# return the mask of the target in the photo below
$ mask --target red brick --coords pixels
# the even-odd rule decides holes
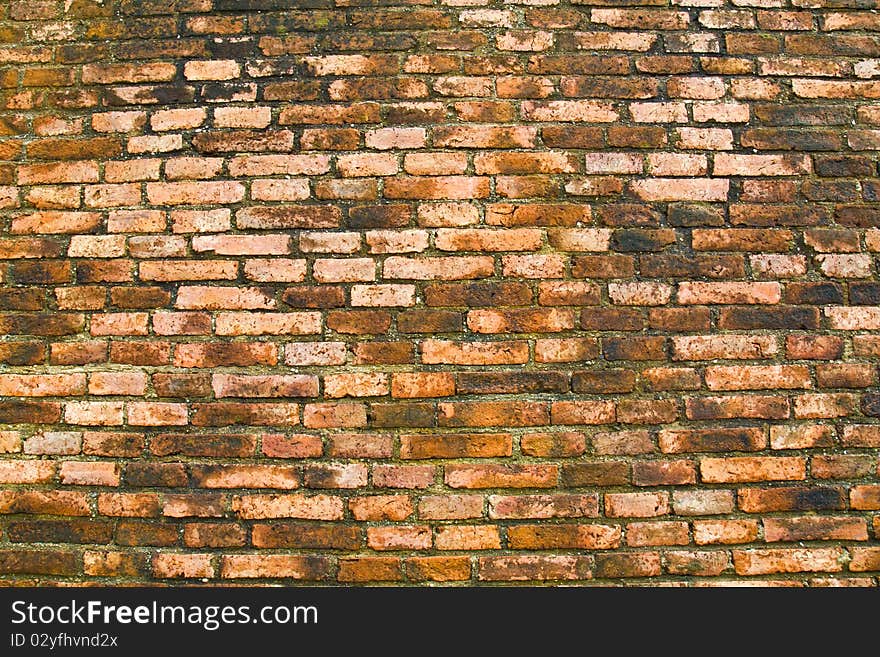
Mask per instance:
[[[471,575],[471,566],[470,559],[465,556],[444,557],[436,556],[428,557],[413,557],[406,560],[407,573],[410,579],[417,581],[430,581],[443,582],[468,580]]]
[[[676,461],[642,461],[633,463],[633,483],[638,486],[683,485],[696,483],[696,468],[693,462],[684,460]]]
[[[655,493],[610,493],[605,495],[605,513],[607,517],[648,517],[664,515],[669,512],[669,506],[668,493],[663,492]]]
[[[428,363],[445,363],[463,365],[505,364],[523,363],[528,360],[528,345],[524,342],[507,341],[489,342],[457,342],[438,340],[425,340],[420,345],[423,362]]]
[[[85,551],[83,555],[83,571],[86,575],[110,577],[120,576],[129,577],[135,577],[142,576],[147,569],[145,555],[139,554],[129,554],[119,551],[107,552]]]
[[[0,376],[0,395],[26,397],[61,396],[77,396],[85,393],[85,375],[81,374],[29,375],[5,374]]]
[[[97,228],[100,220],[100,215],[93,212],[42,211],[30,214],[17,216],[12,221],[10,233],[15,234],[63,234],[91,232]]]
[[[65,516],[87,516],[91,514],[89,499],[86,493],[70,491],[38,491],[16,490],[5,490],[0,492],[0,513],[7,514],[41,514]]]
[[[759,523],[754,520],[695,520],[693,524],[694,534],[694,541],[699,545],[708,545],[750,543],[758,539]]]
[[[765,541],[770,542],[788,542],[818,540],[854,540],[861,541],[868,540],[867,526],[864,519],[840,517],[818,517],[805,516],[788,518],[768,518],[764,520]]]
[[[275,578],[313,581],[327,579],[330,568],[330,561],[327,557],[273,554],[263,554],[255,555],[244,554],[240,555],[226,555],[221,558],[220,574],[222,578],[236,579],[249,578]]]
[[[226,0],[120,2],[117,17],[107,3],[16,0],[0,11],[0,90],[0,201],[10,236],[0,239],[0,424],[0,504],[7,543],[53,541],[51,551],[6,549],[0,559],[8,584],[233,583],[434,584],[438,583],[837,586],[876,584],[880,494],[876,485],[880,303],[874,274],[880,246],[875,157],[880,141],[878,18],[865,8],[661,6],[656,2],[577,7],[532,0],[519,7],[463,0],[398,7],[362,0],[283,11],[267,0],[245,12]]]
[[[85,402],[66,402],[64,410],[64,419],[68,424],[81,425],[106,426],[121,425],[123,421],[123,402],[111,402],[87,401]]]
[[[340,560],[337,578],[341,582],[371,582],[398,581],[402,579],[403,575],[400,562],[397,558],[389,557],[362,557],[358,558],[348,558]]]
[[[685,336],[672,338],[673,354],[673,360],[751,359],[758,359],[769,358],[777,353],[777,342],[772,336],[756,335],[728,335],[711,336]]]
[[[320,456],[323,452],[323,444],[320,437],[309,434],[295,434],[288,436],[280,434],[263,434],[262,439],[262,452],[267,456],[275,458],[306,458]]]
[[[759,488],[741,488],[737,494],[739,508],[748,513],[759,513],[771,511],[796,511],[842,509],[845,503],[845,495],[841,488],[815,486],[793,486],[763,489]]]
[[[263,398],[276,397],[306,397],[317,396],[318,390],[318,378],[310,375],[248,375],[214,374],[212,378],[212,386],[216,398],[233,397],[259,397]]]
[[[59,475],[61,484],[95,486],[118,486],[120,481],[119,469],[117,464],[109,462],[73,461],[66,461],[61,464]]]
[[[674,400],[622,400],[617,403],[616,419],[620,422],[630,424],[662,424],[674,421],[679,416],[678,405]]]
[[[387,465],[375,465],[372,472],[373,485],[384,488],[412,488],[423,489],[428,487],[433,483],[435,476],[435,470],[433,466],[409,466]]]
[[[628,545],[635,547],[644,547],[670,545],[685,545],[689,544],[688,527],[687,522],[665,521],[657,521],[653,522],[637,522],[629,523],[626,528],[626,541]]]
[[[582,549],[599,550],[617,548],[621,542],[621,529],[615,526],[596,524],[578,524],[574,525],[516,525],[508,528],[508,544],[514,549],[544,550],[549,549]]]
[[[508,434],[445,434],[437,436],[428,436],[417,434],[404,434],[400,436],[400,457],[404,459],[449,458],[464,458],[509,456],[512,452],[512,437]]]
[[[267,343],[237,343],[221,344],[199,343],[179,343],[175,351],[175,366],[180,367],[215,367],[219,365],[241,366],[258,365],[274,365],[277,361],[277,349],[275,345]]]
[[[489,179],[485,177],[473,176],[427,176],[423,177],[398,177],[386,179],[384,189],[385,197],[389,199],[448,199],[452,200],[463,199],[484,198],[489,195]]]
[[[214,577],[214,567],[211,562],[211,554],[173,554],[165,552],[153,555],[153,574],[159,578],[169,577],[186,578],[209,577]]]
[[[797,449],[828,446],[832,445],[832,432],[830,427],[809,424],[792,426],[778,425],[771,426],[770,437],[770,444],[772,449]]]
[[[441,402],[438,407],[439,426],[458,427],[509,426],[529,426],[544,425],[549,423],[549,410],[546,404],[538,402],[457,402],[453,403]]]
[[[445,479],[448,486],[455,488],[494,488],[498,487],[519,488],[545,488],[555,486],[558,474],[556,466],[528,465],[490,466],[468,465],[450,465],[445,468]]]
[[[635,553],[602,554],[596,555],[596,567],[594,573],[595,577],[611,577],[615,578],[638,577],[648,577],[660,575],[661,569],[660,555],[654,552]]]
[[[404,495],[371,495],[349,498],[348,504],[354,518],[361,521],[370,520],[381,520],[402,521],[413,515],[414,509],[411,499]]]
[[[234,523],[225,523],[199,522],[197,523],[189,523],[184,526],[184,542],[186,546],[199,548],[204,547],[214,548],[235,547],[245,546],[246,538],[244,527]]]
[[[421,519],[446,520],[479,518],[483,515],[484,498],[479,495],[451,495],[424,496],[419,499],[418,508],[418,514]]]
[[[490,275],[494,268],[493,258],[486,256],[434,257],[410,258],[399,256],[393,256],[386,259],[383,266],[383,277],[395,279],[440,280],[452,280],[478,278]]]
[[[252,533],[252,542],[255,547],[266,548],[349,549],[358,549],[362,542],[360,528],[343,526],[330,523],[275,522],[270,524],[255,524]]]
[[[714,483],[723,483],[757,481],[792,480],[804,479],[806,476],[804,459],[796,457],[731,457],[726,458],[705,458],[701,460],[700,465],[701,477],[703,481]]]
[[[809,368],[802,366],[791,365],[787,366],[769,365],[765,366],[741,366],[729,367],[711,366],[706,369],[705,378],[707,387],[711,390],[787,389],[798,388],[808,388],[812,386]]]
[[[853,509],[868,510],[880,509],[880,486],[872,485],[859,485],[853,487],[850,492],[850,502]]]
[[[854,572],[873,571],[878,570],[878,564],[880,564],[880,552],[875,548],[852,548],[852,559],[849,565],[849,569]]]
[[[300,408],[299,404],[283,403],[261,403],[215,402],[193,404],[191,422],[195,426],[224,426],[236,424],[245,424],[275,426],[288,426],[298,424]]]
[[[558,401],[551,404],[551,420],[553,424],[572,425],[585,425],[607,424],[613,422],[616,417],[614,403],[610,401]]]
[[[564,495],[523,495],[511,496],[493,495],[489,497],[489,517],[495,519],[552,518],[587,517],[598,517],[598,495],[594,494],[577,495],[571,494]]]
[[[810,472],[818,479],[853,479],[870,475],[876,468],[874,461],[870,456],[857,454],[830,454],[826,456],[816,456],[810,465]]]
[[[194,465],[191,476],[194,485],[207,488],[259,488],[290,489],[297,488],[299,484],[298,469],[286,466],[259,465],[249,466],[202,466]]]
[[[550,456],[554,457],[567,456],[576,456],[582,454],[586,448],[586,440],[584,434],[577,432],[538,432],[523,435],[520,441],[520,446],[523,453],[530,456]]]
[[[686,414],[689,419],[759,418],[774,419],[784,419],[790,416],[789,404],[787,399],[774,396],[750,395],[732,395],[724,397],[714,397],[686,398]]]
[[[326,403],[322,404],[307,404],[304,409],[303,422],[304,426],[314,428],[347,427],[359,427],[367,425],[366,410],[364,404],[350,403]]]
[[[405,526],[396,525],[392,526],[372,527],[367,529],[367,543],[370,548],[378,551],[401,550],[423,550],[430,549],[433,542],[430,527],[422,525],[418,526]]]
[[[343,503],[341,498],[320,494],[313,495],[291,494],[251,494],[233,498],[232,509],[243,519],[290,518],[324,520],[337,520],[342,518],[343,510]]]

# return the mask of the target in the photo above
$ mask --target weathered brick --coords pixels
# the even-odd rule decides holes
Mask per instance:
[[[809,540],[867,540],[868,536],[866,524],[862,519],[841,517],[817,517],[803,516],[788,518],[769,518],[764,520],[765,541],[770,542],[789,542]]]
[[[791,486],[785,487],[763,489],[755,488],[743,488],[738,491],[738,506],[744,511],[750,513],[765,513],[769,511],[837,510],[843,508],[845,504],[845,495],[842,489],[831,487],[822,487],[818,486],[804,487]]]
[[[660,553],[651,552],[636,553],[600,554],[596,556],[596,562],[595,577],[623,578],[630,577],[647,577],[659,575],[661,571]]]
[[[390,557],[360,557],[340,560],[338,578],[340,582],[360,582],[397,581],[402,579],[403,575],[400,561],[396,558]]]
[[[694,541],[699,545],[709,545],[749,543],[753,542],[758,538],[759,526],[758,522],[754,520],[695,520],[693,524],[694,532]]]
[[[605,512],[607,517],[649,517],[665,515],[669,512],[669,504],[668,493],[644,493],[609,493],[605,495]]]
[[[755,575],[779,573],[818,572],[837,572],[843,569],[841,559],[844,553],[843,548],[811,548],[807,549],[774,549],[752,550],[733,550],[734,567],[738,575]]]
[[[621,529],[616,526],[596,524],[570,524],[566,525],[516,525],[508,528],[508,543],[511,548],[518,549],[544,550],[551,549],[584,549],[597,550],[617,548],[621,542]]]
[[[556,466],[525,465],[496,466],[464,465],[450,465],[445,468],[445,481],[451,488],[495,488],[499,487],[514,488],[545,488],[555,486],[558,474]]]
[[[687,522],[665,521],[656,521],[654,522],[634,522],[627,525],[626,541],[629,546],[642,547],[672,545],[685,545],[689,543]]]
[[[797,480],[806,478],[806,469],[804,459],[796,457],[753,457],[704,458],[700,462],[701,480],[712,483],[722,483],[785,480]]]

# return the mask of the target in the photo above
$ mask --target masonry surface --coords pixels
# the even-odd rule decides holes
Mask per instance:
[[[165,584],[625,585],[877,585],[880,572],[880,393],[877,386],[880,349],[880,179],[880,17],[872,0],[442,0],[13,0],[0,4],[0,579],[4,585]]]

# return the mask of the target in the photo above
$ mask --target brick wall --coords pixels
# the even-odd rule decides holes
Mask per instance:
[[[479,583],[876,584],[880,566],[880,396],[878,392],[880,207],[880,17],[863,0],[635,0],[305,0],[13,0],[0,5],[0,283],[0,577],[5,584],[161,582]]]

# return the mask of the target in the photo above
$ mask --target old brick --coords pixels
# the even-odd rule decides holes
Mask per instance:
[[[0,204],[10,236],[0,239],[0,392],[1,512],[9,516],[0,568],[11,584],[221,582],[288,584],[564,583],[797,586],[876,584],[878,523],[877,446],[880,286],[875,282],[880,241],[876,153],[880,144],[880,23],[869,8],[837,0],[825,7],[647,3],[531,0],[515,5],[457,0],[439,4],[312,0],[292,9],[277,0],[122,0],[119,4],[15,0],[0,10],[0,105]]]

